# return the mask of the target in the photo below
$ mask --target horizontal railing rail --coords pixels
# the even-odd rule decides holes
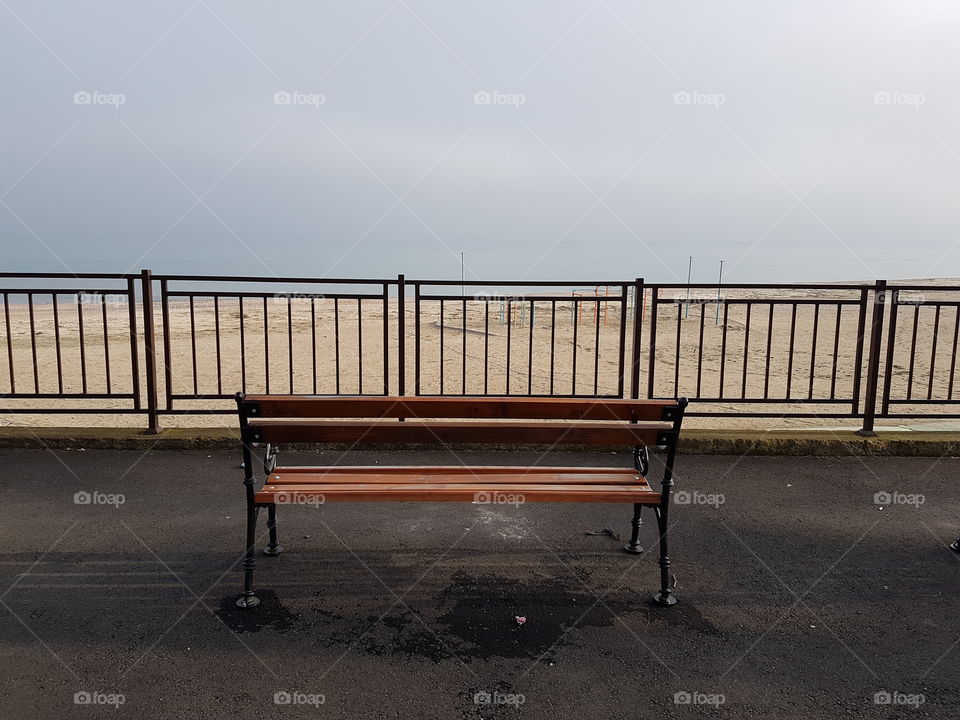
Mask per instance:
[[[691,398],[690,416],[849,418],[861,423],[864,434],[872,432],[877,418],[954,418],[960,416],[957,350],[960,339],[960,285],[914,283],[749,283],[719,286],[707,283],[647,283],[642,279],[561,281],[282,277],[226,275],[153,274],[147,269],[138,274],[0,272],[0,414],[144,414],[150,431],[159,431],[161,416],[231,413],[234,392],[335,395],[374,395],[576,397]]]

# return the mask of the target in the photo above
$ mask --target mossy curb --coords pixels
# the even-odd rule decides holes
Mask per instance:
[[[810,431],[787,431],[690,429],[683,432],[680,445],[681,452],[691,454],[778,456],[873,456],[934,457],[960,455],[960,432],[916,431],[883,431],[876,437],[862,437],[851,431],[816,430]],[[40,428],[0,427],[0,448],[98,449],[225,450],[238,449],[239,435],[238,430],[221,428],[170,428],[155,436],[133,428]],[[359,445],[355,449],[414,449],[410,446]],[[475,446],[471,449],[500,450],[509,446]],[[588,450],[592,448],[568,445],[556,450]],[[330,446],[308,446],[313,450],[342,445]]]

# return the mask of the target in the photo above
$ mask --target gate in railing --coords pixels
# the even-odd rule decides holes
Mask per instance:
[[[154,275],[145,270],[138,274],[1,273],[0,392],[1,414],[146,414],[149,429],[158,431],[160,416],[232,413],[234,392],[313,394],[521,395],[567,397],[691,397],[691,415],[862,419],[862,430],[871,432],[876,418],[958,418],[957,348],[960,337],[960,286],[905,284],[749,284],[734,286],[646,284],[641,279],[617,282],[454,281],[443,280],[276,278],[236,276]]]

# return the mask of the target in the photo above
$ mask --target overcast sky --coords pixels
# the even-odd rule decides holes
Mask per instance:
[[[459,277],[460,251],[466,251],[467,277],[591,280],[643,277],[655,282],[685,279],[688,254],[694,256],[694,280],[712,281],[722,258],[730,281],[871,279],[960,275],[960,4],[953,2],[624,2],[620,0],[458,3],[436,0],[304,3],[265,3],[189,0],[155,3],[0,2],[0,124],[0,231],[8,270],[204,272],[273,275]]]

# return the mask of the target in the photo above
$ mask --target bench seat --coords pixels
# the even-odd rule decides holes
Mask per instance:
[[[622,468],[457,466],[311,467],[276,467],[254,498],[257,504],[289,504],[343,501],[456,501],[494,504],[518,499],[522,502],[620,502],[653,505],[660,503],[661,497],[636,470]]]

